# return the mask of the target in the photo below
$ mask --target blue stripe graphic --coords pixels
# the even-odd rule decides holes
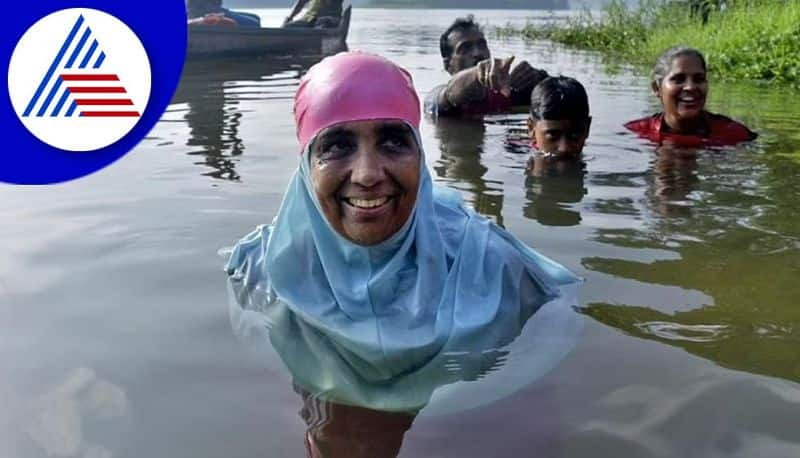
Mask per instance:
[[[76,102],[73,99],[73,101],[65,115],[65,116],[70,117],[71,117],[77,106]]]
[[[87,27],[79,42],[68,61],[65,68],[72,68],[73,63],[77,58],[86,42],[91,34],[91,28]]]
[[[56,76],[54,85],[50,91],[43,104],[40,108],[36,115],[38,117],[42,117],[45,113],[55,95],[56,95],[62,84],[62,80],[60,76]]]
[[[53,61],[45,76],[23,114],[24,117],[29,116],[52,76],[54,72],[74,38],[83,23],[84,19],[82,15],[80,15],[57,55]]]
[[[84,69],[89,62],[95,51],[98,46],[98,43],[96,39],[95,39],[87,52],[87,53],[81,62],[79,66],[80,69]]]
[[[54,117],[58,115],[62,107],[68,98],[70,94],[69,88],[65,87],[62,95],[51,114],[51,117]]]
[[[101,51],[101,53],[98,58],[93,67],[94,68],[96,69],[100,67],[105,59],[105,53]]]

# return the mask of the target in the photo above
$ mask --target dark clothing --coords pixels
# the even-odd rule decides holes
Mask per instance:
[[[312,394],[295,384],[294,389],[303,399],[303,406],[299,414],[308,427],[306,434],[307,458],[395,458],[399,454],[405,434],[411,427],[416,416],[408,413],[379,411],[361,407],[334,403]]]
[[[427,95],[424,102],[424,108],[426,113],[434,115],[454,115],[458,114],[469,115],[479,115],[508,112],[513,106],[510,98],[497,91],[490,91],[487,98],[481,102],[460,107],[446,106],[440,103],[442,93],[448,85],[444,84],[434,87]]]
[[[311,4],[309,5],[303,18],[310,21],[322,17],[341,17],[343,0],[311,0]]]
[[[673,133],[669,132],[669,128],[664,121],[664,114],[660,113],[626,123],[625,127],[642,137],[658,144],[669,143],[676,146],[689,147],[720,146],[732,145],[756,139],[758,134],[750,130],[744,125],[725,116],[709,112],[704,112],[707,129],[706,135],[690,135]]]
[[[284,25],[284,27],[310,27],[333,28],[338,27],[342,13],[342,8],[343,0],[311,0],[304,15],[300,18]]]
[[[222,7],[221,11],[226,17],[231,19],[235,21],[240,27],[260,27],[260,17],[254,14],[241,12],[232,11]]]
[[[301,19],[292,21],[283,25],[283,27],[298,27],[321,28],[337,28],[340,23],[340,17],[332,17],[324,16],[322,17],[318,17],[313,20],[307,20],[303,18]]]

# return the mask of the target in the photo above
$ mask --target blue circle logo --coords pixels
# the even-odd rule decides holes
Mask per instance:
[[[11,30],[16,36],[3,40],[7,63],[8,97],[0,107],[4,128],[13,147],[0,149],[0,181],[22,184],[47,184],[75,179],[101,169],[129,151],[147,134],[163,113],[176,87],[183,64],[186,46],[186,18],[183,0],[166,2],[136,2],[135,10],[104,2],[101,8],[64,8],[46,12],[36,11],[28,12],[32,19],[24,30]]]

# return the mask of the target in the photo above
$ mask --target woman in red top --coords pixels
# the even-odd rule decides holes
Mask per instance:
[[[674,47],[663,53],[658,59],[654,67],[652,89],[663,105],[663,112],[651,116],[626,123],[625,127],[642,137],[660,144],[665,143],[688,147],[717,146],[731,145],[755,139],[757,135],[745,126],[725,116],[709,112],[705,108],[708,87],[706,62],[702,54],[696,49],[684,47]]]

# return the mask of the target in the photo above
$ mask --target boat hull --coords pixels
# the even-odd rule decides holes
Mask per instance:
[[[272,56],[287,55],[322,55],[331,54],[346,49],[346,40],[349,29],[351,7],[345,8],[339,28],[332,29],[308,28],[246,28],[198,25],[188,27],[187,59],[196,59],[245,55],[268,55]]]

